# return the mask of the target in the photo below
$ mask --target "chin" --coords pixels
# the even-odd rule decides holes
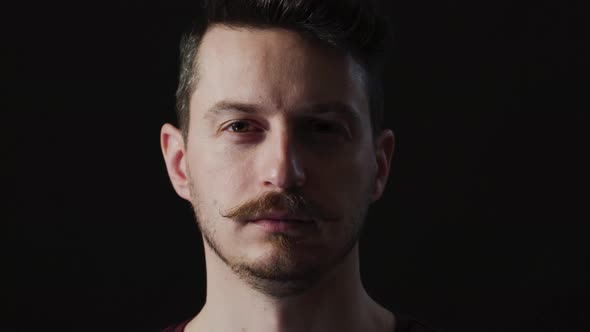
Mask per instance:
[[[250,262],[243,262],[232,266],[232,268],[240,277],[254,288],[263,293],[273,297],[286,297],[299,295],[314,285],[320,278],[322,274],[321,268],[316,264],[310,264],[288,254],[275,252],[269,253]]]
[[[292,247],[286,248],[282,246],[271,245],[270,249],[268,245],[258,255],[245,264],[251,272],[262,278],[273,279],[293,279],[306,278],[308,275],[316,273],[322,269],[321,267],[327,265],[321,257],[307,250],[298,250]]]

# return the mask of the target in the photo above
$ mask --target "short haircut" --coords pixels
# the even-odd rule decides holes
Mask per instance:
[[[189,110],[190,100],[198,79],[197,60],[198,49],[202,38],[210,26],[217,24],[239,27],[268,28],[284,28],[298,33],[304,37],[315,40],[328,47],[339,49],[350,55],[364,69],[373,138],[382,130],[383,112],[383,104],[382,73],[387,52],[391,43],[391,30],[389,22],[379,9],[376,2],[367,0],[205,0],[201,11],[188,30],[181,38],[180,47],[180,68],[179,83],[176,95],[176,108],[178,123],[186,143],[187,143],[190,114]]]

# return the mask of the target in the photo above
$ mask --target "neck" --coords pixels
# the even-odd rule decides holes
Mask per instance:
[[[237,331],[280,332],[351,331],[393,331],[394,316],[370,298],[362,285],[359,268],[358,244],[340,264],[323,274],[319,280],[303,293],[295,296],[276,298],[260,292],[241,279],[205,245],[207,277],[207,298],[203,310],[187,325],[186,332],[210,331],[214,332]]]

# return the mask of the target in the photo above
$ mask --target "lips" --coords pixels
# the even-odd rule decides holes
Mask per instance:
[[[266,232],[275,233],[282,233],[294,235],[300,235],[305,234],[310,230],[314,229],[315,225],[314,221],[296,220],[280,220],[260,219],[251,222],[251,224],[256,226]]]
[[[255,225],[265,231],[274,233],[275,232],[296,234],[306,230],[309,230],[315,226],[314,220],[303,216],[280,212],[273,212],[262,214],[251,220],[248,222]]]
[[[285,222],[298,223],[296,222],[305,223],[313,223],[314,221],[313,219],[303,216],[292,214],[285,212],[276,211],[259,215],[252,219],[248,222],[266,221],[273,222],[271,221],[281,222]]]

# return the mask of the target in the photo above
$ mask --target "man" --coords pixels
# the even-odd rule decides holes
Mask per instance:
[[[167,123],[161,129],[161,145],[171,183],[179,196],[191,202],[204,240],[207,277],[207,296],[205,305],[195,318],[166,331],[254,331],[258,332],[299,331],[376,331],[380,332],[427,331],[422,325],[386,310],[367,295],[360,278],[359,268],[358,239],[369,205],[380,197],[387,181],[394,145],[394,136],[391,130],[381,128],[380,56],[387,36],[383,22],[365,1],[232,0],[207,2],[203,17],[183,39],[181,45],[181,69],[177,100],[179,129]]]

